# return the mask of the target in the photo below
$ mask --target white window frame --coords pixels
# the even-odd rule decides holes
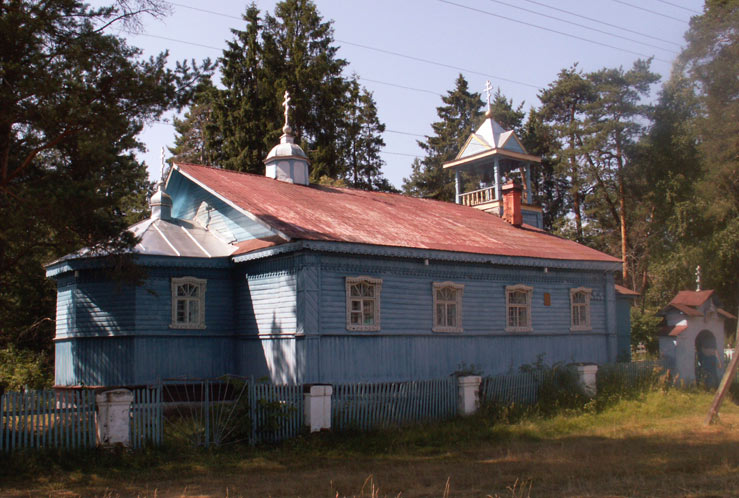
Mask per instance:
[[[346,277],[345,281],[346,301],[346,329],[350,331],[379,331],[381,326],[381,299],[382,279],[374,278],[367,276],[361,276],[357,277]],[[373,301],[374,324],[369,325],[351,323],[352,312],[364,314],[364,306],[366,301]],[[366,284],[374,287],[373,297],[363,296],[351,296],[351,290],[352,286],[358,284]],[[351,309],[353,301],[357,301],[360,307],[359,311]]]
[[[433,324],[432,331],[444,333],[463,333],[462,320],[462,301],[464,288],[464,284],[458,284],[448,281],[443,282],[433,282],[432,286],[433,300]],[[455,318],[456,326],[439,325],[440,318],[438,315],[438,304],[446,304],[444,305],[454,304],[456,309]],[[444,301],[440,303],[437,295],[439,290],[449,288],[455,290],[455,301]],[[445,305],[445,310],[448,309]]]
[[[518,285],[506,286],[506,312],[505,321],[506,325],[505,330],[507,332],[529,332],[533,331],[532,318],[533,287],[528,286],[521,284],[516,284]],[[510,324],[510,311],[512,307],[521,308],[522,304],[513,304],[510,299],[511,295],[522,291],[526,296],[526,304],[522,306],[525,307],[527,324],[523,326],[518,325],[514,326]]]
[[[193,277],[173,277],[171,280],[171,321],[170,328],[183,329],[205,329],[205,296],[207,280]],[[198,312],[197,321],[192,322],[188,321],[177,321],[177,306],[179,301],[184,301],[185,303],[194,302],[198,302]],[[178,296],[177,292],[179,287],[187,284],[198,287],[198,297],[188,297]],[[187,310],[184,315],[187,317]]]
[[[572,331],[587,331],[592,330],[591,317],[591,303],[592,289],[584,287],[579,287],[570,289],[571,328],[569,329]],[[584,306],[586,323],[582,324],[575,324],[575,318],[577,314],[575,309],[576,305],[578,307]],[[585,303],[574,303],[575,294],[582,293],[585,295]]]

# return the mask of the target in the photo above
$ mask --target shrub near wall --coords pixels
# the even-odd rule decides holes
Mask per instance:
[[[37,390],[52,386],[52,376],[47,359],[45,354],[31,351],[18,349],[11,344],[7,349],[0,349],[0,391],[20,391],[27,388]]]

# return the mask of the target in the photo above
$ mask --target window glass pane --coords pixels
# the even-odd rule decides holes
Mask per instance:
[[[573,302],[577,304],[585,303],[585,293],[581,292],[578,292],[573,295]]]
[[[445,324],[445,307],[443,304],[437,303],[436,308],[436,325],[439,326],[444,326]]]
[[[456,326],[456,304],[449,304],[447,307],[447,326],[454,327]]]
[[[510,293],[509,302],[512,304],[526,304],[527,300],[526,299],[526,293],[518,291],[515,291]]]
[[[363,307],[363,311],[366,313],[374,314],[374,301],[369,299],[366,299],[362,301]]]
[[[354,284],[350,286],[350,295],[353,297],[359,297],[360,295],[360,289],[358,284]]]
[[[511,307],[508,310],[508,326],[510,327],[514,327],[518,326],[517,317],[515,310],[515,308]]]
[[[352,312],[350,317],[351,323],[351,324],[356,325],[360,325],[361,323],[362,316],[361,312]]]
[[[362,285],[363,289],[363,296],[368,297],[374,297],[374,285],[372,284],[366,284],[366,283]]]
[[[198,297],[199,296],[199,292],[200,286],[190,285],[190,290],[189,295],[194,297]]]
[[[199,302],[196,300],[192,300],[188,302],[188,323],[195,324],[199,323]]]
[[[186,304],[184,300],[177,300],[176,303],[176,322],[179,323],[184,323],[185,321],[185,312]]]
[[[178,285],[176,289],[176,295],[179,296],[186,296],[186,289],[184,285]]]
[[[359,300],[352,300],[351,303],[351,311],[361,311],[361,301]]]
[[[524,307],[519,307],[521,308],[517,308],[518,312],[518,319],[519,327],[526,327],[528,326],[528,322],[527,309]]]

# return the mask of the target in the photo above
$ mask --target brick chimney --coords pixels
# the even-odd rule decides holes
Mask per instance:
[[[522,225],[522,211],[521,207],[522,187],[517,183],[513,181],[510,181],[505,184],[502,187],[504,211],[503,215],[503,219],[514,226],[519,227]]]

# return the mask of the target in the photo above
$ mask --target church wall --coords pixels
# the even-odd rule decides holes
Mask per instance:
[[[603,363],[615,360],[615,297],[612,291],[613,277],[603,272],[534,268],[516,268],[488,265],[439,263],[376,257],[360,257],[322,254],[301,269],[316,274],[305,281],[317,283],[319,301],[315,306],[318,316],[314,332],[308,326],[302,343],[306,360],[304,382],[378,381],[441,377],[473,364],[485,375],[517,371],[521,365],[535,362],[541,354],[545,362],[586,362]],[[381,304],[381,330],[372,332],[346,331],[345,280],[346,276],[368,276],[382,279]],[[462,333],[432,333],[432,283],[444,281],[464,284]],[[505,286],[521,283],[533,287],[532,316],[533,332],[505,332]],[[570,288],[591,287],[591,332],[570,332]],[[550,306],[544,304],[545,292],[550,295]],[[310,291],[299,294],[313,301]]]
[[[202,377],[218,375],[233,369],[233,289],[231,271],[227,268],[199,268],[193,260],[193,267],[147,267],[145,280],[141,286],[125,285],[112,281],[103,269],[82,269],[58,277],[58,316],[55,342],[56,346],[55,384],[60,385],[132,385],[154,383],[165,377]],[[172,315],[171,278],[184,276],[206,279],[205,306],[205,329],[179,329],[170,327]]]

